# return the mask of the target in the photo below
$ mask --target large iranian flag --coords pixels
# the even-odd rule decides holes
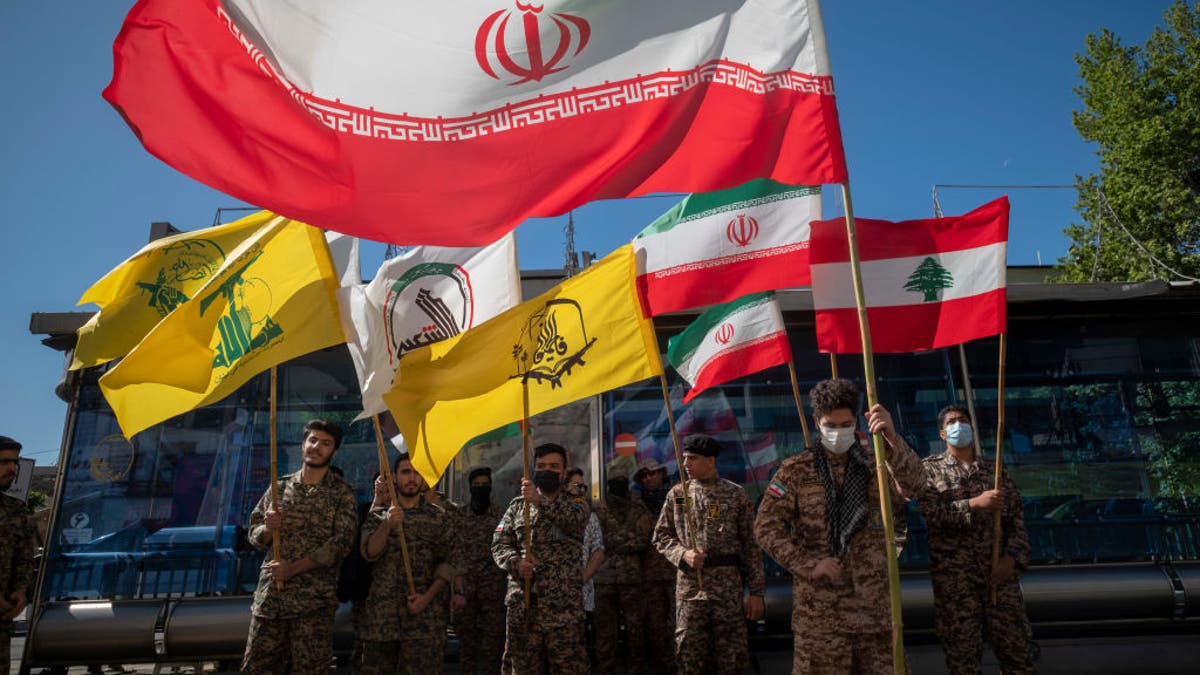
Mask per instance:
[[[382,397],[391,387],[400,360],[405,353],[454,336],[478,326],[522,301],[514,235],[510,233],[487,247],[417,247],[384,262],[371,283],[345,286],[339,290],[338,301],[343,330],[360,383],[364,416],[380,414],[387,409]]]
[[[1004,332],[1006,320],[1006,255],[1009,215],[1009,200],[1005,196],[961,216],[899,222],[856,219],[864,289],[873,349],[880,352],[910,352],[953,345]],[[851,274],[845,224],[843,220],[813,222],[811,261],[813,298],[819,350],[836,353],[861,353],[861,339]]]
[[[765,179],[752,181],[732,189],[690,195],[642,231],[633,241],[638,261],[638,290],[647,316],[731,301],[749,293],[809,285],[809,223],[821,217],[821,187],[785,185]]]
[[[758,293],[712,308],[699,317],[681,333],[668,341],[668,360],[682,378],[693,386],[682,401],[686,404],[705,389],[791,360],[791,353],[780,309],[772,293]]]
[[[104,93],[150,152],[185,174],[231,195],[315,225],[376,240],[406,244],[485,245],[529,217],[558,215],[590,200],[665,191],[694,192],[727,188],[761,176],[799,185],[843,182],[847,175],[818,0],[611,0],[607,2],[495,0],[432,2],[297,0],[141,0],[131,11],[114,44],[114,79]]]

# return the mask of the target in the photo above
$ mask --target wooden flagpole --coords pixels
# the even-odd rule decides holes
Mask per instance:
[[[976,413],[973,387],[971,381],[964,346],[961,342],[958,347],[960,362],[964,385],[964,395],[973,426],[978,429],[978,418]],[[973,441],[976,459],[982,456],[981,447],[980,434],[976,432],[973,436]]]
[[[272,366],[270,370],[269,415],[269,446],[271,510],[278,512],[279,505],[278,488],[277,437],[277,366]],[[280,544],[282,532],[282,527],[272,534],[272,555],[274,561],[280,562]],[[275,579],[274,584],[277,589],[282,589],[285,583],[280,579]]]
[[[528,381],[522,378],[522,422],[521,427],[522,441],[523,479],[530,480],[530,472],[531,432],[529,416],[530,405],[529,400]],[[525,558],[529,559],[532,555],[532,527],[529,502],[523,499],[523,512],[525,527]],[[524,592],[523,596],[525,608],[528,611],[531,589],[531,579],[524,579]],[[526,624],[529,620],[529,615],[526,611]]]
[[[1001,475],[1003,464],[1003,454],[1005,415],[1005,377],[1006,355],[1006,333],[1002,332],[999,336],[999,362],[997,387],[998,409],[994,473],[994,489],[1001,490]],[[1002,531],[1002,509],[994,512],[993,525],[992,570],[995,570],[999,562]],[[998,586],[993,585],[991,591],[991,601],[994,606],[998,600]]]
[[[806,415],[803,407],[801,393],[798,385],[798,381],[794,365],[794,359],[788,361],[789,372],[794,399],[801,424],[804,443],[806,450],[810,445],[810,434],[806,419]]]
[[[904,649],[898,562],[895,550],[895,539],[890,486],[885,463],[886,459],[882,434],[876,432],[873,436],[873,444],[888,571],[892,625],[892,650],[894,671],[896,675],[903,675],[906,671]],[[870,329],[865,298],[850,189],[848,181],[841,184],[843,196],[852,276],[861,336],[868,410],[878,403]]]
[[[372,417],[377,444],[377,451],[381,477],[383,478],[387,487],[391,506],[401,508],[397,499],[394,480],[386,449],[378,415],[373,415]],[[399,523],[397,531],[401,550],[402,559],[409,595],[415,595],[415,587],[411,567],[409,551],[407,544],[403,523]]]
[[[839,379],[837,358],[837,354],[833,352],[829,352],[829,357],[831,373],[831,379]]]
[[[686,528],[689,534],[689,545],[694,551],[697,545],[696,536],[697,538],[696,520],[687,483],[688,477],[684,468],[681,443],[676,426],[673,412],[669,397],[669,393],[665,373],[660,372],[660,385],[669,422],[669,426],[681,482],[681,489],[684,498],[685,522]],[[702,567],[696,569],[697,581],[700,590],[698,597],[704,597]]]

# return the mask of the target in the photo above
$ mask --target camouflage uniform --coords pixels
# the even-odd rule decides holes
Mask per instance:
[[[596,603],[595,614],[597,664],[601,673],[617,673],[621,662],[625,673],[641,673],[645,647],[641,593],[641,553],[649,546],[653,523],[651,514],[641,502],[631,498],[610,495],[609,500],[597,510],[603,535],[605,560],[594,578]],[[625,658],[620,658],[618,640],[620,621],[623,616],[625,624],[628,650]]]
[[[695,547],[706,554],[701,587],[694,572],[682,560],[684,552],[693,547],[681,484],[674,486],[669,492],[653,533],[653,545],[677,568],[675,654],[677,671],[682,674],[714,672],[721,674],[742,673],[748,660],[748,649],[743,588],[748,587],[750,596],[764,596],[765,580],[761,551],[753,536],[753,509],[743,489],[733,482],[716,478],[709,480],[688,480],[687,485],[696,527]]]
[[[673,636],[675,632],[675,589],[676,567],[651,545],[645,549],[642,560],[642,600],[644,607],[647,653],[650,665],[655,673],[671,673],[674,668]],[[652,493],[643,492],[641,498],[656,521],[661,511],[669,488],[665,487]]]
[[[373,563],[372,588],[364,606],[359,632],[364,645],[363,660],[358,672],[365,675],[380,675],[400,672],[412,675],[428,675],[441,672],[443,668],[447,602],[445,592],[439,593],[419,615],[411,615],[407,609],[408,588],[398,528],[391,529],[386,547],[376,559],[369,558],[367,544],[372,534],[383,525],[388,513],[384,507],[372,510],[362,528],[361,554]],[[444,579],[448,587],[457,573],[455,534],[450,516],[444,508],[422,500],[414,507],[404,509],[403,530],[409,553],[409,561],[416,594],[421,594],[428,590],[438,577]]]
[[[809,578],[818,561],[831,556],[825,490],[814,461],[814,452],[826,452],[821,447],[787,459],[775,475],[763,499],[755,525],[755,535],[765,551],[792,575],[792,626],[794,645],[793,674],[892,673],[890,597],[885,553],[896,548],[885,546],[873,452],[866,452],[864,458],[873,473],[868,485],[870,512],[867,522],[851,539],[842,563],[842,578],[832,583],[827,579],[814,581]],[[907,495],[917,495],[925,480],[918,457],[898,436],[898,447],[887,446],[887,463],[891,472],[894,510],[902,510]],[[826,453],[834,479],[841,485],[851,455]],[[865,452],[856,446],[850,453]]]
[[[538,562],[532,579],[529,607],[525,607],[524,581],[519,576],[518,565],[525,553],[526,524],[523,499],[518,497],[511,502],[494,534],[492,552],[494,562],[508,573],[508,586],[505,602],[507,613],[504,660],[510,663],[515,675],[544,673],[543,662],[548,662],[551,673],[567,675],[587,673],[588,663],[582,640],[584,620],[580,555],[583,534],[590,512],[586,504],[559,496],[557,500],[529,506],[533,538],[532,555]]]
[[[463,553],[464,593],[467,602],[466,607],[456,613],[456,629],[461,643],[461,667],[464,675],[493,675],[499,671],[504,641],[504,599],[506,587],[506,575],[492,560],[491,547],[492,537],[503,514],[499,507],[490,504],[484,513],[478,515],[469,507],[464,510],[463,525],[460,535]]]
[[[10,594],[19,589],[28,589],[32,582],[35,541],[35,530],[31,519],[26,512],[25,504],[7,495],[0,494],[0,593],[7,603]],[[13,621],[0,621],[0,673],[7,674],[10,664],[10,646],[13,630]]]
[[[251,624],[242,669],[251,673],[326,673],[332,659],[333,618],[338,605],[336,590],[341,561],[352,547],[357,523],[355,498],[351,488],[343,479],[330,471],[317,484],[303,484],[299,471],[281,479],[279,509],[284,517],[279,537],[281,559],[292,561],[307,557],[319,567],[287,579],[282,589],[276,588],[266,570],[266,563],[272,560],[271,544],[264,540],[264,517],[271,504],[269,489],[251,513],[248,540],[256,547],[269,549],[253,599]]]
[[[989,578],[994,521],[992,511],[971,511],[968,500],[994,487],[993,463],[980,459],[970,465],[961,462],[947,451],[924,459],[926,490],[918,501],[927,521],[930,556],[930,569],[935,601],[935,628],[944,649],[948,669],[954,675],[979,673],[984,637],[992,644],[1004,673],[1034,673],[1030,655],[1030,627],[1024,608],[1019,579],[1012,578],[999,586],[996,606],[991,604]],[[1012,556],[1017,572],[1028,568],[1030,548],[1023,520],[1023,502],[1014,482],[1003,472],[1000,484],[1006,495],[1002,515],[1001,554]]]

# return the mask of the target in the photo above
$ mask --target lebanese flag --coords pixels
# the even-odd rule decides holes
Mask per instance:
[[[821,218],[821,187],[784,185],[762,178],[731,189],[690,195],[646,228],[633,240],[638,268],[637,287],[646,317],[730,301],[751,293],[809,285],[809,223]]]
[[[682,378],[691,384],[692,388],[682,400],[686,404],[705,389],[791,360],[791,354],[781,313],[772,293],[761,293],[743,297],[730,303],[713,307],[700,316],[680,334],[669,339],[667,359]]]
[[[1005,196],[961,216],[899,222],[856,219],[858,247],[873,350],[880,352],[911,352],[953,345],[1003,332],[1006,324],[1006,253],[1010,207]],[[825,353],[861,353],[861,339],[849,260],[849,253],[844,219],[813,222],[811,261],[818,348]]]
[[[230,195],[318,226],[386,243],[485,246],[529,217],[558,215],[591,200],[666,191],[693,192],[727,188],[761,176],[793,184],[840,183],[847,175],[818,0],[613,0],[608,2],[481,0],[446,2],[331,2],[327,0],[139,0],[114,43],[114,78],[104,94],[151,153],[182,172]]]

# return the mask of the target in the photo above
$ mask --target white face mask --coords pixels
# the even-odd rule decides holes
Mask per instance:
[[[972,426],[957,421],[950,424],[945,427],[946,438],[949,443],[956,448],[962,449],[971,445],[973,441],[973,433]]]
[[[836,428],[825,426],[819,427],[822,438],[822,444],[832,453],[838,455],[846,453],[852,446],[856,439],[855,428],[851,427],[845,428]]]

